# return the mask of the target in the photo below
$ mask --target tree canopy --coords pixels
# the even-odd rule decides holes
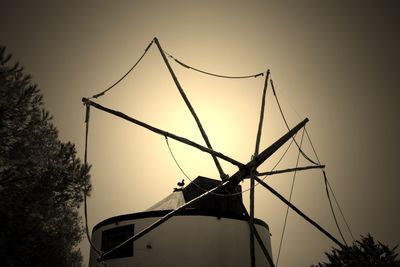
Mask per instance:
[[[366,236],[361,236],[361,239],[356,241],[350,246],[340,249],[333,248],[331,252],[325,253],[329,261],[328,262],[320,263],[315,267],[340,267],[344,266],[351,267],[357,267],[361,266],[366,267],[400,267],[400,262],[397,258],[398,254],[396,251],[397,246],[391,249],[386,245],[379,242],[376,243],[373,237],[369,234]]]
[[[7,55],[4,47],[0,47],[0,225],[0,254],[2,266],[82,266],[82,254],[76,247],[82,238],[83,230],[81,219],[78,212],[79,207],[83,200],[83,191],[90,192],[89,167],[81,163],[77,156],[74,144],[68,142],[64,143],[59,140],[57,130],[52,123],[50,113],[43,108],[43,98],[38,87],[32,83],[31,77],[23,73],[23,69],[18,63],[10,64],[11,55]]]

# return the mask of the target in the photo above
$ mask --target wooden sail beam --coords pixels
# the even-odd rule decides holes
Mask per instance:
[[[309,120],[306,118],[284,135],[263,151],[257,156],[256,156],[243,167],[239,169],[236,173],[232,175],[229,179],[232,184],[235,185],[239,184],[245,178],[250,176],[252,170],[256,170],[258,166],[259,166],[274,153],[291,138],[302,128],[303,128]]]
[[[309,121],[308,117],[301,122],[289,131],[279,139],[270,146],[263,151],[258,155],[251,161],[248,163],[248,167],[256,169],[259,166],[274,153],[291,138],[302,128],[306,125],[305,124]]]
[[[299,171],[307,170],[312,169],[324,169],[325,167],[325,165],[313,165],[311,166],[300,167],[294,168],[290,168],[282,170],[278,170],[265,172],[260,172],[255,175],[259,176],[263,176],[268,175],[266,176],[272,175],[285,173]]]
[[[214,150],[213,149],[206,133],[195,111],[186,95],[175,74],[167,59],[167,58],[157,38],[154,38],[154,41],[157,46],[164,61],[177,87],[179,92],[195,120],[203,138],[207,146],[210,150]],[[221,178],[224,182],[228,177],[229,176],[225,174],[216,156],[212,154],[211,154],[215,164],[219,172]]]
[[[90,105],[98,109],[111,114],[128,121],[145,128],[153,132],[163,136],[168,137],[175,140],[191,146],[196,148],[202,151],[224,160],[240,168],[244,168],[247,167],[243,164],[221,153],[200,145],[190,140],[183,137],[178,136],[155,127],[140,121],[127,115],[123,113],[103,106],[97,103],[86,98],[82,98],[82,100],[86,105]]]
[[[259,153],[259,148],[261,137],[263,122],[264,118],[265,106],[265,101],[268,83],[268,80],[270,75],[270,71],[268,68],[264,85],[262,100],[261,106],[259,123],[258,128],[256,140],[255,151],[254,156],[257,156]]]
[[[275,190],[258,177],[254,177],[256,181],[263,186],[277,197],[294,211],[308,222],[318,229],[321,232],[335,243],[341,247],[341,248],[345,248],[346,246],[344,245],[334,237],[327,231],[317,223],[313,220],[310,218],[295,206],[287,200]]]

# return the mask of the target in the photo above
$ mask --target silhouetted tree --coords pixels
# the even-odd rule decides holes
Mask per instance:
[[[77,157],[75,148],[73,144],[59,141],[57,131],[51,122],[51,115],[43,108],[42,96],[37,86],[32,83],[30,76],[25,75],[18,63],[13,65],[9,64],[11,56],[5,54],[5,47],[0,47],[0,266],[82,266],[82,256],[80,250],[76,248],[82,237],[83,229],[81,219],[78,213],[78,209],[83,200],[82,191],[90,192],[89,168],[81,163]]]
[[[321,263],[313,266],[326,267],[339,267],[344,266],[353,267],[357,267],[361,266],[366,267],[400,267],[400,262],[397,258],[398,254],[395,250],[396,250],[397,246],[391,249],[387,246],[379,242],[377,244],[369,233],[365,238],[363,235],[359,241],[355,241],[352,245],[342,249],[333,248],[331,252],[325,253],[329,261],[330,262],[325,263]]]

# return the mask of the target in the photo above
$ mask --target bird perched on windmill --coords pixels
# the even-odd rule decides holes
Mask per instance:
[[[178,191],[182,191],[185,184],[185,182],[183,178],[182,181],[177,183],[177,185],[178,187],[173,190],[174,192]]]

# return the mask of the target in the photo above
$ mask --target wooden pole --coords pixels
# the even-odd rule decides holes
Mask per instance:
[[[253,223],[252,226],[249,221],[249,227],[252,227],[254,231],[254,234],[259,244],[262,251],[265,256],[267,261],[271,267],[273,267],[275,266],[273,262],[272,258],[269,253],[258,232]],[[249,214],[246,209],[243,203],[244,202],[240,202],[242,206],[243,211],[244,211],[246,216],[249,216]]]
[[[294,168],[290,168],[282,170],[278,170],[265,172],[256,173],[257,176],[272,175],[286,173],[290,172],[307,170],[312,169],[324,169],[325,167],[325,165],[313,165],[311,166],[300,167]]]
[[[256,169],[260,165],[274,153],[291,138],[310,120],[306,118],[292,129],[284,135],[263,151],[259,155],[255,157],[244,166],[241,168],[234,174],[229,178],[230,182],[234,185],[238,184],[245,178],[250,176],[250,171]]]
[[[254,237],[255,233],[254,232],[255,227],[254,224],[254,193],[255,181],[255,177],[254,170],[251,170],[250,181],[250,215],[249,219],[250,233],[250,261],[251,267],[255,267],[255,263],[256,261],[255,256]]]
[[[169,63],[165,54],[157,38],[153,38],[168,69],[181,95],[183,99],[195,120],[203,138],[208,148],[212,150],[212,147],[207,135],[200,121],[184,91],[177,78],[172,68]],[[224,172],[216,156],[212,154],[212,157],[217,168],[219,172],[220,176],[223,181],[225,181],[228,177]]]
[[[270,75],[270,71],[268,68],[264,85],[262,100],[260,115],[259,125],[258,128],[256,140],[255,151],[254,155],[257,156],[259,153],[259,148],[261,137],[263,123],[265,108],[265,101],[268,83],[269,75]]]
[[[170,138],[186,144],[194,147],[202,151],[227,161],[234,165],[238,166],[240,168],[245,168],[245,165],[221,153],[205,147],[198,144],[188,139],[173,134],[162,130],[131,117],[123,113],[103,106],[84,97],[82,100],[85,104],[88,104],[98,109],[116,116],[128,121],[145,128],[151,131],[160,135],[169,137]]]
[[[328,232],[317,223],[306,215],[300,210],[295,206],[287,200],[275,190],[263,181],[257,177],[254,177],[256,181],[263,186],[277,197],[294,211],[315,227],[321,232],[338,245],[342,248],[343,248],[347,247],[340,242]]]
[[[255,210],[254,212],[255,186],[254,178],[255,174],[255,169],[252,169],[250,177],[250,215],[249,219],[250,229],[250,257],[251,267],[255,267],[255,259],[254,238],[254,220]],[[265,107],[265,101],[269,75],[271,70],[267,70],[263,91],[262,101],[261,105],[260,116],[257,134],[255,148],[254,157],[258,156],[261,137],[263,123]]]
[[[274,153],[284,144],[297,133],[300,129],[304,127],[307,122],[309,121],[307,117],[306,119],[305,119],[301,122],[276,141],[269,147],[267,148],[258,155],[250,162],[248,163],[248,167],[256,169],[259,166]]]

